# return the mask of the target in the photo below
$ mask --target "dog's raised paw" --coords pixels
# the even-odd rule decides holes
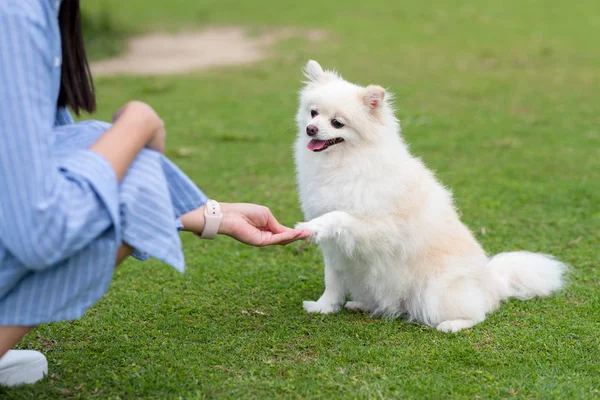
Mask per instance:
[[[309,313],[317,313],[326,314],[338,312],[340,307],[333,304],[329,304],[321,303],[317,301],[303,301],[303,309]]]
[[[312,221],[307,221],[309,222],[303,222],[296,224],[295,229],[302,230],[304,230],[310,232],[310,236],[308,238],[309,241],[313,242],[317,242],[320,236],[321,227],[316,223]]]

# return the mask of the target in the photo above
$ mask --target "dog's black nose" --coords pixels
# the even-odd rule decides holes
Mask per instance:
[[[306,128],[306,132],[308,136],[315,136],[318,132],[318,128],[314,125],[308,125]]]

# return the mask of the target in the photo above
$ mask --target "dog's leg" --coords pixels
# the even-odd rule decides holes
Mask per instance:
[[[338,312],[342,305],[345,298],[345,291],[340,269],[336,262],[335,256],[324,249],[325,267],[325,291],[318,301],[303,301],[303,308],[310,313],[319,313],[326,314]]]
[[[303,222],[296,225],[296,229],[306,230],[310,232],[310,239],[318,243],[323,242],[321,241],[334,238],[340,235],[345,228],[351,224],[353,217],[348,213],[341,211],[333,211],[322,215],[307,222]]]
[[[478,286],[472,281],[462,279],[454,282],[440,281],[437,286],[441,285],[446,287],[442,293],[430,293],[427,295],[439,298],[433,301],[439,305],[439,312],[437,330],[444,332],[455,332],[472,327],[485,319],[485,308],[492,300],[486,296],[486,289]]]
[[[469,328],[479,323],[473,320],[465,319],[460,319],[454,320],[445,321],[441,323],[437,326],[437,330],[444,332],[452,332],[454,333],[460,331],[460,330]]]
[[[377,240],[377,235],[381,231],[375,222],[368,223],[343,211],[333,211],[322,215],[307,222],[300,223],[296,225],[296,229],[306,230],[311,233],[310,239],[319,244],[328,240],[333,240],[340,246],[347,255],[351,255],[356,247],[358,242],[361,242],[361,248],[370,241]]]

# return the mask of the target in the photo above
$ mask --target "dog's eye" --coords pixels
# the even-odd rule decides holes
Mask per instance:
[[[334,119],[332,121],[331,119],[331,124],[334,128],[339,129],[343,127],[345,125],[339,121],[340,120]]]
[[[311,110],[311,117],[314,118],[318,115],[318,112],[315,110]]]

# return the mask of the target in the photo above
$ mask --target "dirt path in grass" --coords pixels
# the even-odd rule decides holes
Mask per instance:
[[[90,66],[94,75],[155,75],[187,73],[197,70],[215,67],[243,65],[256,62],[267,58],[270,50],[278,41],[292,37],[304,37],[312,41],[324,40],[325,36],[324,32],[312,30],[283,29],[265,32],[255,36],[249,36],[245,30],[237,27],[227,27],[225,28],[210,28],[197,32],[183,32],[175,34],[156,33],[131,39],[128,44],[127,51],[123,56],[94,63]]]

